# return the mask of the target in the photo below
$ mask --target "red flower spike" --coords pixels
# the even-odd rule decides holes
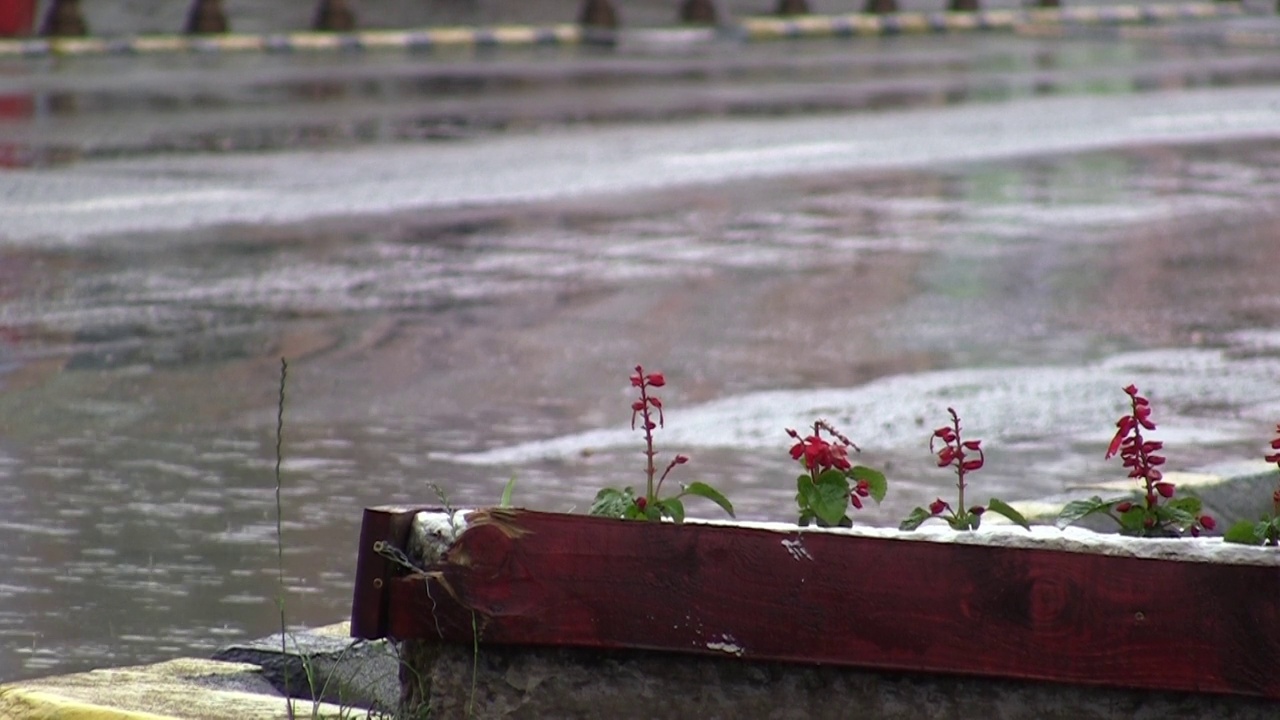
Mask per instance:
[[[1173,484],[1165,482],[1158,482],[1154,486],[1159,495],[1165,498],[1172,498],[1175,492],[1175,487]]]
[[[1202,515],[1198,520],[1200,526],[1207,530],[1213,531],[1216,526],[1216,521],[1213,517],[1206,515]]]

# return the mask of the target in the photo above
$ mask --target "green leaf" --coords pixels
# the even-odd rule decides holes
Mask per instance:
[[[1155,513],[1158,524],[1165,526],[1173,525],[1180,529],[1184,529],[1190,526],[1196,522],[1197,516],[1186,511],[1171,502],[1162,506],[1157,506]]]
[[[1078,500],[1067,503],[1060,512],[1055,521],[1055,527],[1062,529],[1093,514],[1110,512],[1115,504],[1129,499],[1128,497],[1114,498],[1105,501],[1097,495],[1084,500]]]
[[[1251,545],[1259,545],[1265,541],[1268,528],[1270,523],[1266,521],[1260,522],[1255,522],[1243,520],[1232,525],[1224,534],[1224,542]]]
[[[516,481],[516,476],[513,474],[506,484],[502,493],[499,505],[499,507],[506,508],[511,507],[511,503],[512,495]]]
[[[899,524],[899,530],[904,531],[910,531],[915,530],[925,521],[934,516],[928,510],[922,507],[917,507]]]
[[[683,504],[677,497],[660,500],[655,503],[660,510],[661,514],[671,517],[677,523],[682,523],[685,517],[685,512]]]
[[[882,502],[887,492],[887,479],[883,473],[874,469],[863,466],[855,466],[849,472],[849,477],[856,481],[865,481],[868,486],[869,496],[878,504]]]
[[[1030,529],[1029,524],[1023,515],[1014,508],[998,498],[993,497],[989,500],[987,508],[991,511],[1003,516],[1018,525],[1028,530]]]
[[[732,503],[720,492],[706,483],[700,482],[694,482],[686,486],[682,486],[682,491],[681,495],[693,495],[710,500],[719,506],[731,517],[736,517]]]
[[[956,531],[968,531],[975,530],[979,527],[981,519],[979,515],[971,513],[967,512],[961,512],[946,518],[949,525]]]
[[[1166,507],[1184,512],[1193,517],[1193,519],[1201,514],[1202,508],[1202,502],[1200,498],[1192,496],[1184,496],[1168,501],[1164,506]]]
[[[848,482],[842,472],[835,470],[829,470],[819,475],[818,482],[814,489],[812,508],[817,517],[828,526],[837,526],[845,515],[849,504],[849,494]]]
[[[612,488],[604,488],[598,492],[588,514],[616,518],[628,517],[628,509],[635,508],[633,490],[629,486],[623,490]]]
[[[1128,511],[1120,515],[1120,520],[1122,529],[1122,533],[1132,535],[1146,535],[1148,531],[1144,524],[1147,514],[1145,507],[1139,504],[1134,504]]]

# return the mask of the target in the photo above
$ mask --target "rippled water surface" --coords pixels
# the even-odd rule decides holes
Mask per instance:
[[[282,494],[290,616],[298,622],[327,622],[347,613],[356,529],[365,504],[435,501],[434,482],[457,504],[493,502],[514,473],[518,503],[540,508],[585,510],[598,484],[640,481],[640,437],[628,431],[627,369],[637,361],[667,372],[668,425],[660,449],[691,453],[690,476],[723,486],[747,518],[788,519],[792,491],[783,428],[828,416],[865,447],[865,461],[887,467],[894,483],[889,502],[859,519],[887,524],[946,486],[927,453],[927,433],[954,404],[990,449],[982,487],[1014,500],[1057,491],[1081,479],[1120,474],[1100,456],[1130,380],[1152,394],[1175,467],[1256,456],[1280,410],[1280,298],[1272,270],[1280,261],[1280,155],[1272,144],[1155,148],[867,177],[818,177],[643,198],[633,207],[576,205],[436,219],[405,217],[342,228],[308,227],[106,239],[81,247],[2,249],[0,438],[0,630],[4,676],[209,651],[228,639],[269,632],[274,614],[273,402],[279,356],[291,358]]]

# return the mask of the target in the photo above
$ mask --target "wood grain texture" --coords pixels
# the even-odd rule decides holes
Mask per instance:
[[[664,650],[725,657],[1045,680],[1127,687],[1280,697],[1280,573],[1275,568],[1140,559],[1034,549],[993,547],[702,525],[651,524],[523,510],[513,520],[527,534],[517,537],[488,524],[467,529],[437,568],[440,580],[398,578],[389,584],[385,631],[388,636],[471,644],[475,622],[482,643]]]
[[[389,561],[374,550],[375,544],[380,541],[391,543],[395,547],[404,547],[413,517],[418,510],[396,507],[365,508],[358,547],[352,608],[351,637],[371,639],[386,637],[389,595],[388,590],[398,573]]]

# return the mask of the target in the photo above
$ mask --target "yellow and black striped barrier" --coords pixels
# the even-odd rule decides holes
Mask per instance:
[[[1146,24],[1162,22],[1236,17],[1246,13],[1241,4],[1234,2],[1197,2],[1180,4],[1073,7],[965,12],[908,12],[889,14],[857,14],[830,16],[758,17],[743,19],[740,32],[749,40],[762,40],[900,35],[990,30],[1014,31],[1028,26],[1103,25]]]
[[[12,40],[0,40],[0,56],[42,56],[119,55],[194,52],[201,53],[242,52],[283,53],[298,52],[386,50],[428,51],[439,48],[470,47],[562,46],[580,43],[586,35],[593,33],[573,24],[542,26],[444,27],[413,30],[376,30],[347,33],[307,32],[264,34],[182,35],[157,35],[115,38],[87,37],[64,37]]]
[[[588,42],[613,42],[619,34],[615,31],[584,28],[574,23],[544,26],[447,27],[410,30],[374,30],[345,33],[307,32],[269,34],[159,35],[114,38],[90,37],[63,37],[0,40],[0,57],[25,57],[183,53],[255,52],[270,53],[382,50],[427,51],[436,49],[476,47],[567,46]],[[1020,31],[1044,35],[1060,34],[1063,27],[1081,25],[1149,25],[1162,22],[1236,17],[1246,13],[1240,2],[1220,2],[1076,7],[964,12],[906,12],[886,14],[861,13],[831,16],[751,17],[743,19],[724,32],[745,41],[946,33],[976,31]],[[1249,35],[1250,44],[1266,44],[1267,33]]]

